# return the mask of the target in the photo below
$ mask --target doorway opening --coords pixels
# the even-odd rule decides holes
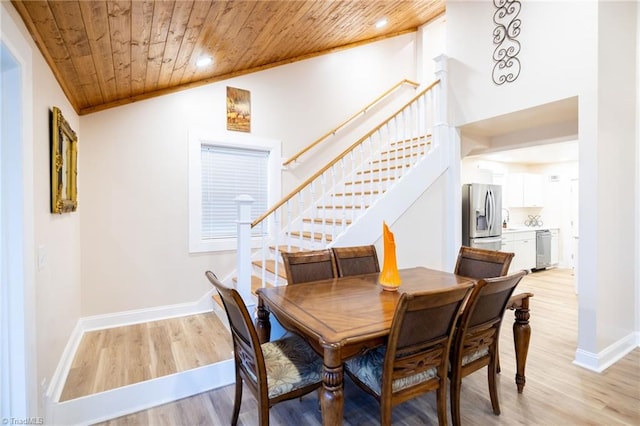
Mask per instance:
[[[571,223],[577,223],[577,193],[571,191],[577,187],[578,175],[578,97],[573,97],[465,125],[460,128],[461,140],[461,183],[486,183],[502,185],[502,227],[512,230],[537,230],[543,228],[557,230],[551,251],[552,263],[562,268],[574,269],[574,261],[577,257],[577,236]],[[531,253],[526,269],[537,268],[536,253]],[[531,245],[537,244],[534,235]]]
[[[2,399],[0,409],[0,415],[3,419],[28,417],[28,409],[27,360],[32,357],[27,355],[25,297],[24,219],[23,212],[23,187],[22,110],[22,73],[21,66],[4,43],[0,42],[0,82],[2,89],[0,99],[1,134],[0,163],[0,277],[3,284],[0,291],[0,357],[1,361],[0,384]]]
[[[579,146],[578,123],[578,97],[572,97],[535,107],[465,125],[460,127],[461,149],[461,160],[460,171],[462,184],[474,182],[500,184],[506,194],[502,206],[503,238],[504,250],[516,253],[511,265],[513,270],[524,269],[538,270],[538,254],[537,240],[538,230],[548,229],[551,234],[550,254],[551,264],[556,266],[559,273],[562,269],[573,272],[574,292],[578,294],[578,237],[577,232],[578,212]],[[534,222],[540,226],[532,227]]]

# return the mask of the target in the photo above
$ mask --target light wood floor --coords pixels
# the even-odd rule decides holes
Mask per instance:
[[[461,408],[463,425],[640,425],[640,349],[635,350],[603,373],[597,374],[572,364],[577,341],[577,300],[574,290],[573,276],[567,270],[551,270],[529,274],[521,283],[516,291],[529,291],[535,294],[531,302],[531,317],[532,335],[526,372],[527,382],[523,394],[518,394],[514,383],[515,365],[511,328],[514,314],[507,311],[501,336],[501,367],[499,390],[502,415],[496,416],[492,413],[484,370],[463,379]],[[232,411],[234,384],[151,409],[112,420],[101,424],[105,426],[124,425],[228,425]],[[316,393],[299,400],[288,401],[274,406],[270,411],[271,425],[322,425]],[[378,406],[374,399],[346,379],[345,390],[345,426],[378,424]],[[434,393],[430,393],[395,407],[393,413],[393,425],[412,425],[437,424]],[[255,400],[249,391],[244,390],[239,425],[257,425],[257,410]]]
[[[202,314],[145,323],[90,332],[84,335],[75,356],[62,392],[60,400],[64,401],[144,381],[233,358],[231,336],[217,315],[212,312]]]

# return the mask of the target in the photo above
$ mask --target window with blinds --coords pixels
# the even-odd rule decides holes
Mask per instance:
[[[269,207],[281,198],[281,141],[233,132],[221,132],[199,129],[190,129],[188,137],[188,187],[188,215],[189,219],[188,230],[189,252],[194,253],[237,250],[237,232],[238,208],[235,198],[239,195],[250,195],[254,201],[251,205],[251,215],[252,221],[266,212]],[[259,247],[264,237],[261,232],[269,232],[268,226],[260,226],[251,230],[252,234],[251,243],[253,249]]]
[[[201,236],[203,240],[235,238],[237,233],[237,205],[234,200],[237,196],[245,194],[250,195],[254,200],[252,207],[252,221],[266,211],[268,207],[268,197],[269,151],[237,147],[201,144]],[[252,228],[252,235],[256,236],[260,235],[260,227]]]

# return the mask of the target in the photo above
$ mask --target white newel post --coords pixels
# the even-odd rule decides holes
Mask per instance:
[[[237,289],[247,305],[254,304],[251,297],[251,207],[255,200],[250,195],[239,195],[233,200],[237,202],[238,209],[237,232]]]
[[[434,121],[436,136],[439,143],[446,140],[447,134],[446,136],[445,131],[449,131],[443,128],[448,126],[448,78],[447,74],[448,70],[448,57],[444,54],[434,57],[436,79],[441,80],[436,90],[437,95]],[[444,137],[445,139],[440,139]]]
[[[447,235],[445,243],[446,253],[443,260],[445,269],[453,271],[456,258],[461,241],[461,189],[460,166],[460,148],[459,137],[449,123],[448,91],[448,58],[444,53],[434,58],[436,79],[439,79],[437,106],[435,113],[435,125],[434,134],[441,149],[446,149],[449,165],[447,175],[447,183],[445,212]]]

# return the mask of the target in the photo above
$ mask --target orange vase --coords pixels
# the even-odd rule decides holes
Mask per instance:
[[[379,282],[383,289],[389,291],[396,291],[401,283],[401,279],[398,270],[396,258],[395,242],[393,233],[389,229],[387,225],[383,221],[383,234],[384,252],[383,254],[384,258],[382,270],[379,275]]]

